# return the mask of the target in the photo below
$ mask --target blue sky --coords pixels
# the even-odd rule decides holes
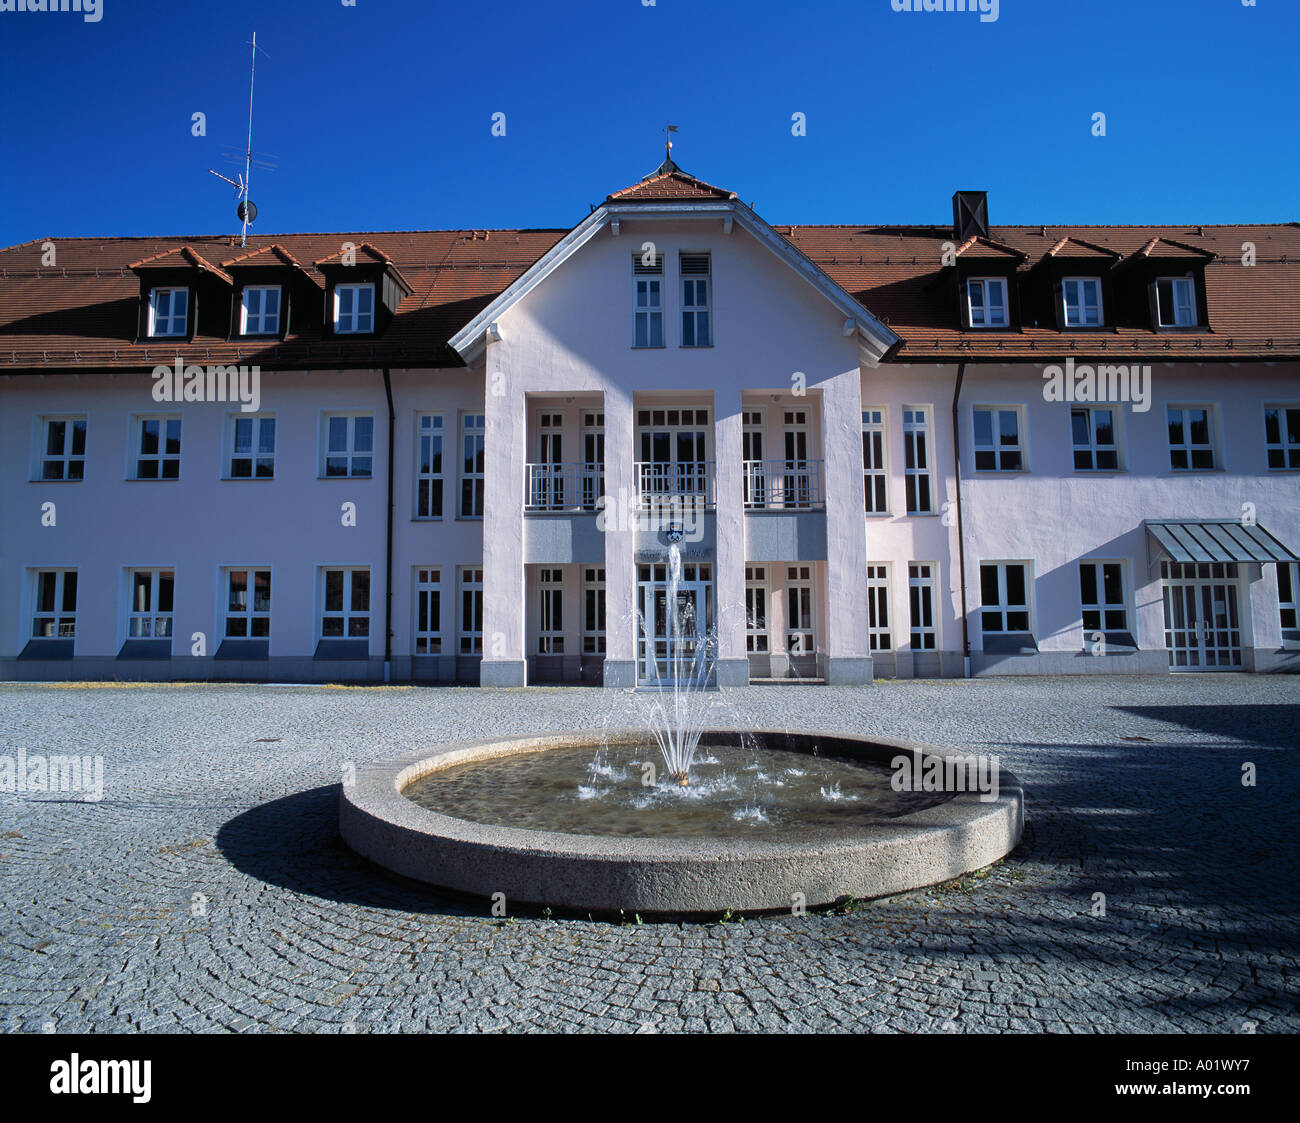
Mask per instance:
[[[674,155],[686,171],[734,190],[771,222],[949,222],[954,189],[987,189],[996,223],[1289,221],[1299,219],[1300,2],[1271,0],[1001,0],[995,22],[967,13],[895,12],[885,0],[545,0],[358,0],[350,7],[337,0],[103,0],[98,23],[74,13],[0,12],[0,141],[5,173],[0,245],[57,235],[223,233],[235,230],[233,191],[207,173],[209,166],[233,175],[221,148],[245,144],[250,33],[267,52],[258,59],[254,148],[278,156],[275,172],[253,172],[252,197],[262,212],[254,232],[434,228],[569,227],[607,194],[651,171],[662,158],[663,125],[679,125]],[[193,112],[206,113],[206,137],[191,135]],[[806,137],[791,136],[792,114],[806,114]],[[1106,137],[1091,135],[1095,112],[1106,113]],[[506,114],[506,136],[490,135],[496,112]]]

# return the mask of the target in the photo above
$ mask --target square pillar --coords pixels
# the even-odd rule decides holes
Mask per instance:
[[[718,640],[718,651],[715,669],[717,684],[721,687],[747,686],[749,682],[749,663],[746,648],[745,592],[745,524],[743,474],[743,426],[742,395],[740,389],[728,388],[716,392],[714,399],[715,420],[714,430],[716,558],[714,569],[715,618]]]
[[[606,596],[606,656],[603,668],[603,685],[608,688],[630,688],[636,685],[636,649],[638,625],[635,617],[636,597],[635,525],[636,505],[634,413],[631,393],[620,390],[606,390],[604,397],[605,438],[605,508],[598,514],[597,527],[603,532],[605,552]]]

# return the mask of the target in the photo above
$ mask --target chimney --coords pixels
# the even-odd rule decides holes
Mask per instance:
[[[953,197],[953,227],[956,238],[960,243],[976,235],[987,238],[989,234],[987,191],[957,191]]]

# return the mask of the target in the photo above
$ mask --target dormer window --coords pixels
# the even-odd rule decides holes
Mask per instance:
[[[182,337],[187,335],[189,302],[189,290],[185,288],[153,288],[150,295],[149,333],[151,337]]]
[[[1067,327],[1092,327],[1101,326],[1103,322],[1101,283],[1099,278],[1091,277],[1068,277],[1063,279],[1062,287],[1064,310],[1064,322]]]
[[[269,335],[278,335],[280,330],[281,286],[247,286],[242,290],[241,309],[241,334],[246,336]]]
[[[974,328],[983,327],[1005,327],[1009,324],[1008,315],[1007,284],[1005,278],[970,278],[967,282],[967,295],[970,326]]]
[[[374,331],[374,303],[375,287],[373,283],[357,284],[337,284],[334,288],[333,330],[337,334],[364,334]]]
[[[1191,327],[1197,324],[1195,283],[1191,277],[1159,278],[1156,282],[1156,298],[1158,327]]]

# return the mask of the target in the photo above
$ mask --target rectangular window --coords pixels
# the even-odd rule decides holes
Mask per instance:
[[[419,568],[416,572],[416,613],[413,654],[418,655],[439,655],[442,651],[441,594],[441,571],[437,568]]]
[[[339,284],[334,287],[333,329],[336,334],[364,334],[374,331],[374,285],[370,283],[360,284]]]
[[[241,306],[241,335],[277,335],[280,329],[281,286],[249,286],[242,289]]]
[[[1212,413],[1209,406],[1175,405],[1167,407],[1167,416],[1171,469],[1176,471],[1189,470],[1211,470],[1216,467]]]
[[[481,568],[464,567],[459,572],[460,595],[459,638],[459,654],[464,655],[482,655],[483,572]]]
[[[1278,593],[1281,627],[1285,630],[1295,630],[1300,628],[1298,605],[1300,598],[1300,563],[1278,563],[1277,568]]]
[[[930,472],[928,407],[904,406],[903,411],[905,459],[905,487],[908,514],[933,513]]]
[[[564,654],[563,617],[563,570],[543,567],[540,571],[539,620],[538,654]]]
[[[862,410],[862,433],[865,509],[868,514],[888,514],[887,489],[887,475],[885,457],[884,411],[879,409]]]
[[[1300,404],[1265,405],[1265,429],[1268,469],[1273,470],[1300,469]]]
[[[1064,319],[1067,327],[1080,327],[1099,326],[1103,323],[1101,283],[1099,278],[1063,278]]]
[[[936,646],[936,630],[934,616],[934,564],[910,562],[909,570],[910,646],[912,650],[934,650]]]
[[[1158,326],[1163,327],[1179,327],[1194,326],[1198,323],[1195,302],[1195,284],[1191,278],[1160,278],[1156,283]]]
[[[606,602],[605,573],[604,567],[585,567],[583,573],[583,603],[582,626],[584,655],[603,655],[606,650],[605,610]]]
[[[174,589],[174,570],[134,570],[129,573],[129,596],[127,626],[127,639],[153,639],[170,638],[173,633]]]
[[[1085,644],[1094,632],[1128,632],[1127,604],[1124,587],[1123,564],[1119,562],[1081,562],[1079,571],[1082,620]]]
[[[230,479],[274,479],[276,439],[276,423],[274,415],[254,415],[239,413],[231,415],[229,427],[231,444],[228,470]]]
[[[664,348],[663,268],[663,254],[635,254],[633,260],[634,286],[634,348]]]
[[[746,601],[746,638],[747,652],[753,654],[765,654],[769,652],[768,609],[768,591],[766,566],[747,566],[745,571],[746,581],[745,597]]]
[[[158,288],[151,290],[149,336],[154,337],[182,337],[187,335],[188,320],[189,290],[185,288]]]
[[[972,327],[996,327],[1008,325],[1007,281],[1002,278],[969,278],[967,284],[969,322]]]
[[[1076,471],[1111,471],[1119,469],[1115,411],[1108,407],[1076,407],[1071,409],[1071,420],[1074,467]]]
[[[973,410],[975,467],[977,471],[1020,471],[1024,469],[1021,435],[1020,411],[1017,407],[1001,408],[975,406]]]
[[[443,416],[439,414],[419,414],[417,421],[417,446],[416,517],[422,519],[440,519],[443,514],[444,469],[443,462]]]
[[[869,646],[871,651],[892,651],[893,647],[889,597],[889,566],[883,565],[867,565],[867,593]]]
[[[133,464],[135,480],[175,480],[180,478],[181,428],[181,418],[178,414],[168,416],[136,417],[134,428],[135,435]]]
[[[485,452],[485,415],[467,414],[462,416],[462,450],[460,518],[482,518],[484,509]]]
[[[39,479],[48,481],[53,480],[78,481],[84,479],[87,420],[83,417],[46,417],[41,422],[41,447]]]
[[[373,467],[374,439],[374,421],[371,415],[326,415],[324,419],[325,437],[324,478],[371,478]]]
[[[710,254],[686,254],[680,254],[680,267],[682,302],[682,335],[681,346],[686,347],[707,347],[712,345],[710,321]]]
[[[793,566],[787,568],[787,605],[786,628],[787,653],[793,655],[813,655],[816,650],[815,628],[813,610],[811,566]]]
[[[232,568],[225,571],[224,637],[231,639],[269,639],[271,620],[271,573],[270,569]]]
[[[322,569],[322,606],[320,638],[367,638],[370,634],[370,570],[366,568],[331,569]]]
[[[1028,564],[1021,562],[983,564],[980,567],[981,593],[981,626],[984,633],[1022,633],[1030,631],[1030,614],[1028,604]]]
[[[35,638],[75,639],[78,575],[76,570],[42,570],[35,573],[31,636]]]

